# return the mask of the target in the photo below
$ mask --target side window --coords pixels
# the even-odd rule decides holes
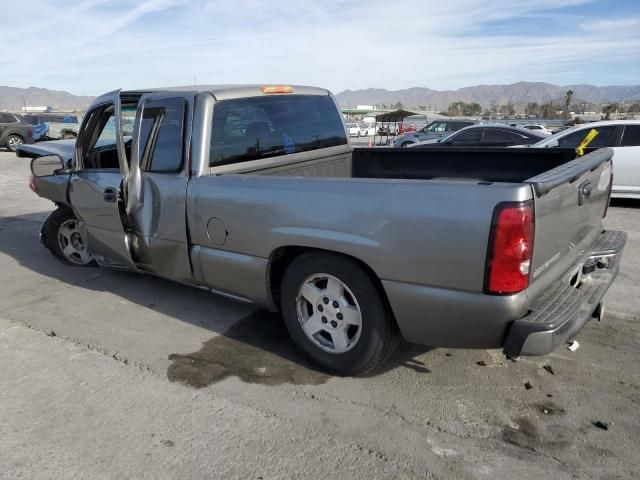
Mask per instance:
[[[17,121],[13,115],[6,113],[0,113],[0,123],[16,123]]]
[[[465,122],[457,122],[453,121],[455,122],[449,122],[448,121],[446,130],[449,131],[457,131],[463,128],[471,125],[471,123]]]
[[[83,169],[94,169],[119,168],[118,156],[116,145],[116,134],[113,105],[105,105],[96,108],[89,112],[89,119],[80,136],[82,142],[80,149],[82,153]]]
[[[82,158],[82,169],[116,169],[120,168],[117,144],[115,109],[113,104],[104,104],[96,107],[87,113],[79,136],[78,145],[80,154]],[[127,123],[132,123],[137,108],[132,105],[122,105],[121,110],[121,122],[123,139],[128,162],[129,162],[131,143],[131,131],[127,128]]]
[[[445,131],[446,127],[446,122],[434,122],[424,129],[428,132],[438,132],[440,133]]]
[[[173,98],[147,102],[143,108],[140,130],[141,167],[143,171],[160,172],[175,172],[180,170],[182,164],[183,148],[183,129],[186,106],[183,98]]]
[[[592,142],[588,146],[588,148],[596,148],[609,147],[613,146],[613,142],[615,130],[615,126],[603,126],[594,128],[598,131],[598,134]],[[585,128],[568,135],[558,140],[558,146],[568,148],[576,148],[588,134],[591,129],[589,128]]]
[[[217,166],[242,162],[348,144],[341,117],[331,97],[327,95],[278,95],[243,98],[219,101],[214,107],[210,151],[210,166]]]
[[[625,125],[624,130],[620,144],[620,146],[640,146],[640,125]]]
[[[451,143],[455,144],[468,143],[479,143],[481,139],[482,135],[482,129],[477,128],[466,130],[457,134],[451,139]]]
[[[512,137],[510,132],[504,130],[498,129],[487,128],[485,130],[483,142],[488,143],[492,143],[509,144],[513,143]]]

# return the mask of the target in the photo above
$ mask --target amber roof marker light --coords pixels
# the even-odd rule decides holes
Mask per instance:
[[[262,94],[286,94],[293,93],[293,87],[285,85],[274,85],[270,86],[265,86],[261,87]]]

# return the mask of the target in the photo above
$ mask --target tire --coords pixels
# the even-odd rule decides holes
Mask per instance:
[[[86,242],[83,238],[78,227],[78,220],[75,216],[72,210],[66,207],[59,207],[47,218],[42,228],[42,240],[44,244],[58,260],[67,265],[80,266],[93,266],[97,265],[95,261],[86,249]]]
[[[374,280],[355,262],[339,255],[313,252],[297,257],[286,270],[281,287],[281,308],[286,327],[294,343],[310,362],[321,369],[330,373],[345,376],[363,375],[373,370],[385,361],[397,346],[399,335],[398,329]],[[302,325],[310,325],[306,330],[311,333],[306,333]],[[335,290],[336,281],[342,286]],[[357,314],[359,314],[359,325],[357,325]]]
[[[404,142],[399,146],[403,148],[407,147],[413,143],[414,142],[405,141],[407,142]]]
[[[14,152],[15,152],[18,146],[19,145],[24,143],[24,139],[19,135],[15,134],[11,134],[7,137],[6,142],[6,146],[9,151]]]
[[[71,132],[66,132],[62,134],[62,139],[75,139],[77,138],[76,134],[75,134]]]

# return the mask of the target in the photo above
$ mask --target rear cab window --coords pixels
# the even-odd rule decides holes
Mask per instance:
[[[328,95],[270,95],[217,101],[214,107],[210,151],[210,167],[219,166],[297,153],[347,144],[347,138],[343,122],[332,98]]]

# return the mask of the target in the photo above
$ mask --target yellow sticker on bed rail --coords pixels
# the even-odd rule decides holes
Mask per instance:
[[[584,154],[584,150],[593,140],[599,133],[596,129],[591,129],[579,145],[575,150],[578,156],[583,156]]]

